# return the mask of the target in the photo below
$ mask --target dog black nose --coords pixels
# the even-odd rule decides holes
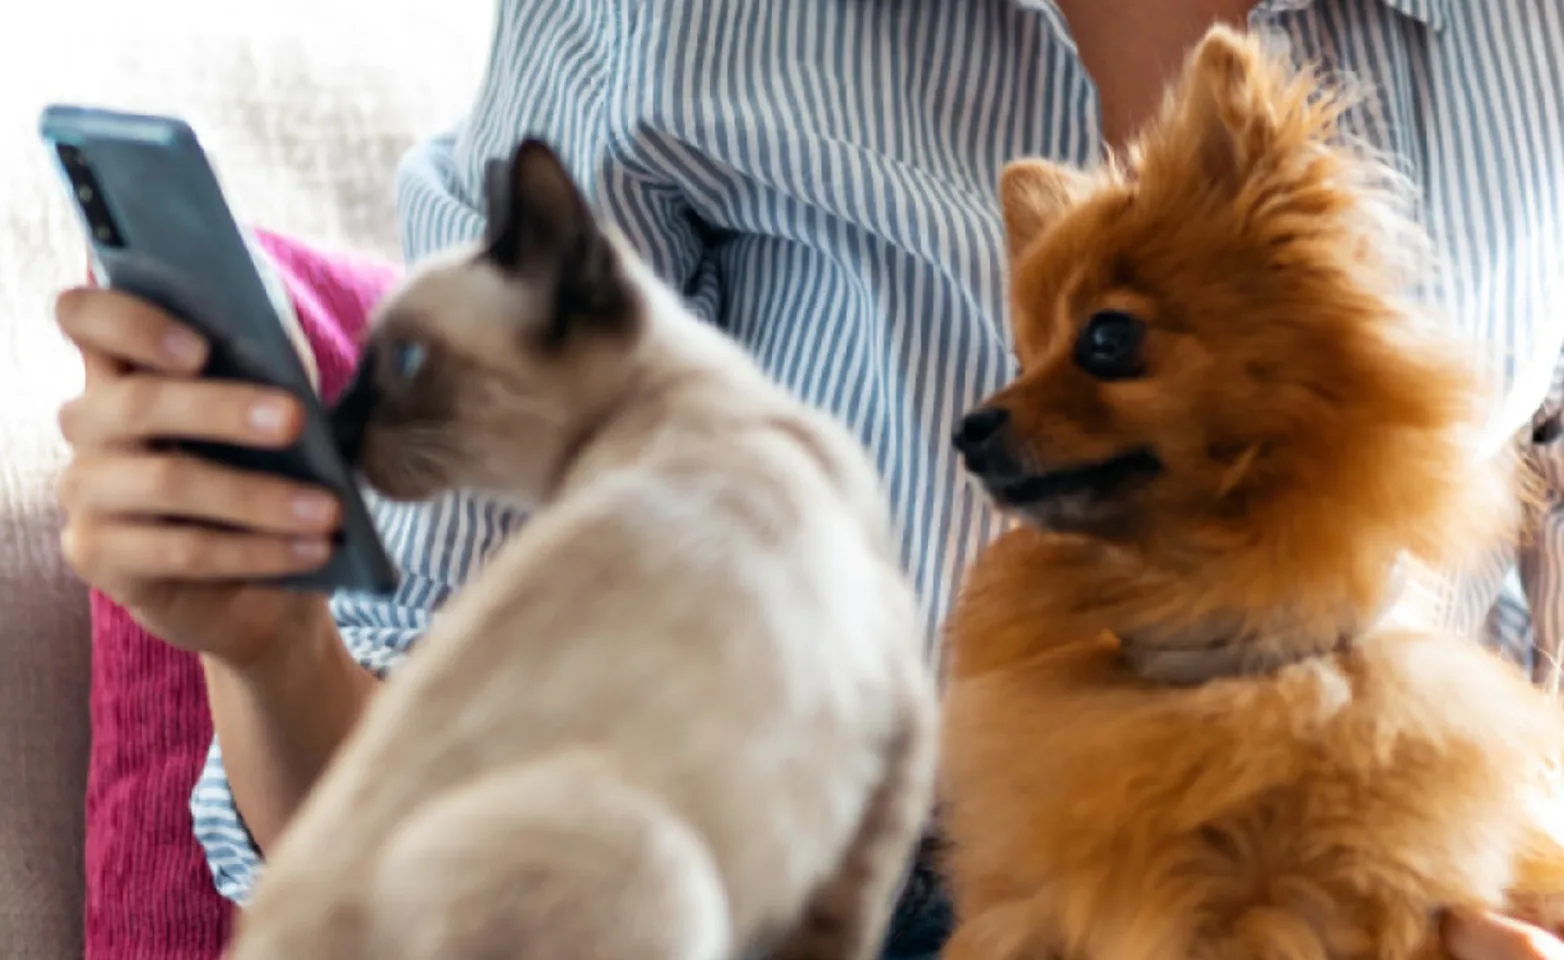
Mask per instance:
[[[967,414],[954,434],[953,443],[957,450],[969,459],[976,458],[990,451],[1001,437],[1004,426],[1009,422],[1009,411],[1001,407],[984,407]]]
[[[1016,462],[1007,441],[1009,431],[1005,429],[1010,419],[1008,410],[998,407],[985,407],[974,411],[965,416],[952,439],[953,445],[960,452],[967,470],[977,476],[984,477],[1003,475],[1015,472]]]

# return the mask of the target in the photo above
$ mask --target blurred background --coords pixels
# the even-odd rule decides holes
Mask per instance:
[[[184,116],[196,128],[241,219],[321,243],[395,257],[398,247],[391,193],[396,164],[410,143],[453,125],[465,109],[483,68],[492,13],[489,0],[66,0],[29,4],[11,1],[0,14],[0,958],[80,957],[81,807],[87,738],[88,639],[86,595],[60,563],[53,483],[64,453],[55,425],[56,408],[80,388],[80,366],[54,331],[48,309],[55,290],[84,277],[83,243],[35,131],[38,112],[47,102],[73,102]]]

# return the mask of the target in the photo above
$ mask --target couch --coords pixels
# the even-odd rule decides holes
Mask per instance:
[[[48,101],[78,101],[183,115],[195,125],[243,219],[320,244],[394,257],[398,251],[391,189],[396,163],[409,145],[457,120],[481,72],[492,10],[476,0],[450,5],[407,0],[272,0],[257,4],[216,4],[200,0],[68,0],[8,14],[0,36],[0,956],[12,960],[60,960],[82,956],[84,892],[89,882],[84,865],[83,804],[91,730],[88,703],[91,651],[87,593],[60,561],[53,483],[65,455],[54,412],[80,385],[79,366],[48,320],[51,293],[84,275],[77,229],[34,134],[37,110]]]

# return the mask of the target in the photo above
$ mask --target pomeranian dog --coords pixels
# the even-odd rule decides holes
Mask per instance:
[[[1445,564],[1516,529],[1518,480],[1476,442],[1488,407],[1458,348],[1433,336],[1410,299],[1412,230],[1391,170],[1347,148],[1340,130],[1345,98],[1241,35],[1219,27],[1200,42],[1158,116],[1124,159],[1087,172],[1027,159],[1005,169],[1000,191],[1010,256],[1017,377],[965,417],[954,439],[969,471],[1017,524],[975,561],[949,620],[940,789],[957,926],[946,960],[1218,960],[1437,957],[1440,910],[1500,907],[1539,917],[1557,910],[1564,874],[1546,783],[1560,746],[1560,712],[1513,667],[1470,640],[1423,627],[1402,612],[1409,564]]]
[[[333,415],[370,485],[392,498],[421,499],[454,487],[479,488],[540,509],[438,615],[430,633],[382,690],[280,841],[239,924],[231,960],[444,960],[511,957],[598,960],[721,960],[747,953],[812,960],[857,960],[874,955],[933,795],[936,692],[921,659],[918,603],[894,556],[888,506],[869,457],[845,429],[770,383],[738,346],[693,316],[614,233],[599,225],[553,151],[534,139],[490,170],[488,238],[478,247],[421,270],[379,310],[358,376]]]

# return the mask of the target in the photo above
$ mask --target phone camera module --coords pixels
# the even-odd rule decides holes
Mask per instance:
[[[56,149],[70,184],[73,198],[82,212],[93,241],[100,246],[113,247],[123,246],[123,239],[106,203],[94,173],[80,149],[68,144],[59,144]]]

